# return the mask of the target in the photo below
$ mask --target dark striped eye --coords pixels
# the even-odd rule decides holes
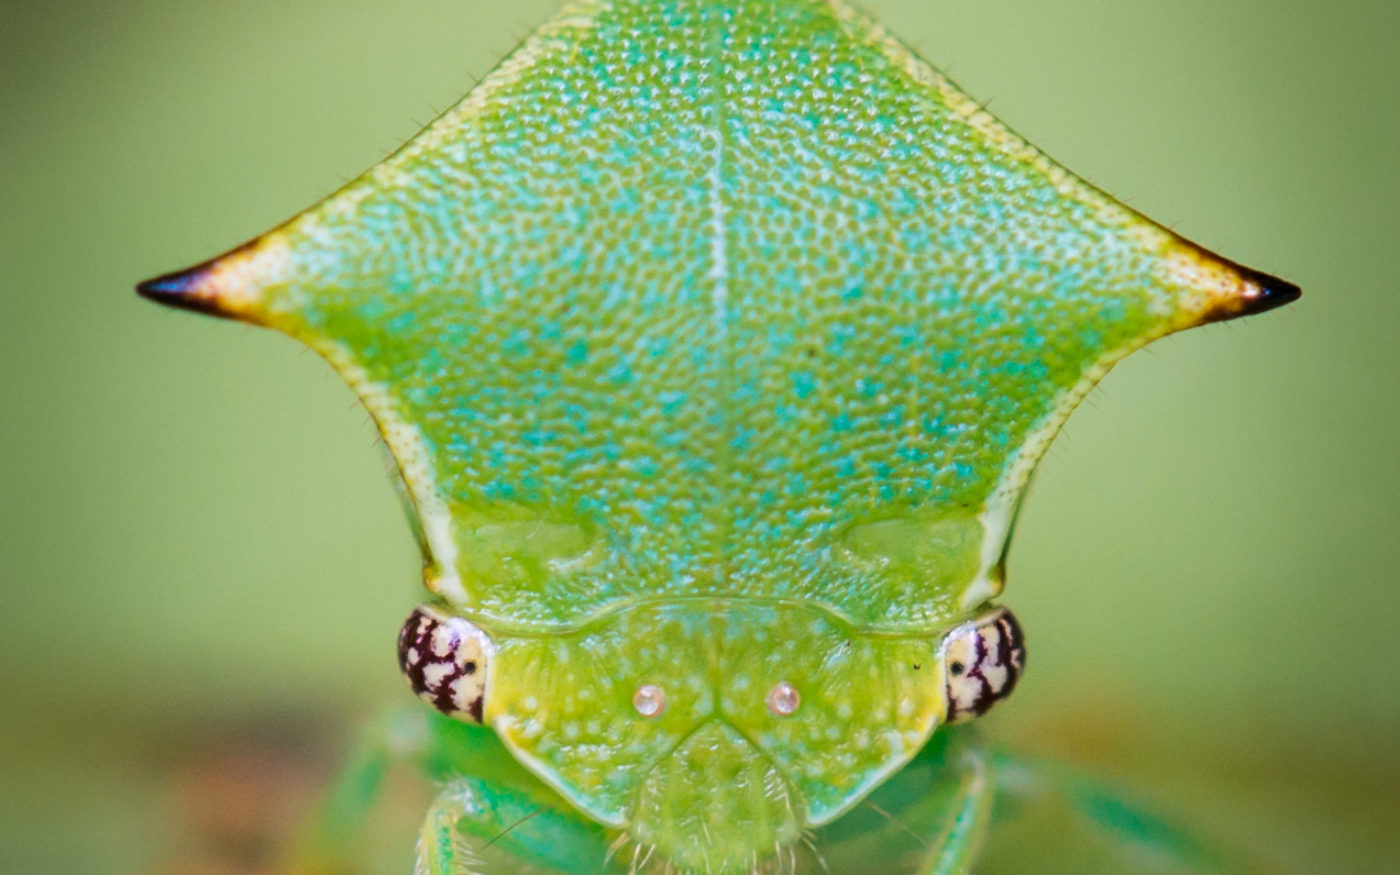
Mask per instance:
[[[488,663],[494,647],[484,632],[465,619],[447,614],[432,606],[424,605],[415,609],[402,626],[398,641],[398,656],[400,668],[419,697],[449,716],[467,722],[482,723]]]
[[[984,616],[956,628],[943,640],[942,655],[948,709],[946,722],[953,723],[970,720],[984,713],[1012,692],[1024,668],[1026,656],[1024,637],[1020,626],[1011,612],[1004,608],[998,608]]]

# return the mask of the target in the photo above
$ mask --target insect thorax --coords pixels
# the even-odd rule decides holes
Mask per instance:
[[[986,517],[960,508],[837,507],[816,493],[782,508],[772,496],[737,494],[701,506],[683,481],[673,486],[653,485],[645,497],[606,515],[497,503],[487,512],[454,505],[446,519],[457,560],[448,576],[430,568],[427,586],[456,607],[503,629],[576,627],[640,602],[728,599],[801,604],[821,608],[853,627],[890,634],[932,634],[956,623],[1001,590],[1000,552],[1003,534]],[[612,494],[634,488],[621,474]]]

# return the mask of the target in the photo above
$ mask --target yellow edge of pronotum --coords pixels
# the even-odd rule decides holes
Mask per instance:
[[[457,565],[458,549],[453,530],[453,514],[437,487],[439,480],[433,464],[431,451],[420,430],[400,417],[393,398],[383,386],[373,381],[345,347],[329,342],[308,340],[353,389],[375,422],[396,463],[418,517],[431,560],[424,573],[426,587],[432,592],[458,604],[466,604],[469,599]]]

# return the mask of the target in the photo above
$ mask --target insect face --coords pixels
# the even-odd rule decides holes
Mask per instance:
[[[754,848],[791,844],[805,830],[832,821],[910,759],[943,721],[973,717],[1009,691],[1024,659],[1018,626],[1002,608],[943,632],[900,635],[854,627],[822,608],[748,599],[717,598],[636,603],[574,627],[487,636],[471,623],[422,607],[410,617],[400,642],[401,663],[418,693],[447,713],[491,725],[519,760],[595,819],[625,832],[680,865],[701,868],[750,859]],[[489,692],[479,668],[490,658]],[[468,661],[478,662],[478,674],[466,674]]]

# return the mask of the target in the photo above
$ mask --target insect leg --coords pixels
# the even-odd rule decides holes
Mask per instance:
[[[568,810],[542,804],[531,793],[470,777],[459,777],[447,783],[430,809],[419,836],[415,875],[492,875],[509,872],[515,875],[601,875],[620,871],[615,863],[607,861],[608,836],[603,828]]]
[[[844,816],[812,833],[809,841],[799,851],[805,858],[797,871],[838,874],[876,872],[886,875],[939,875],[969,871],[988,824],[995,786],[992,776],[993,763],[980,743],[975,725],[941,729],[914,760]]]
[[[922,867],[916,871],[921,875],[950,875],[969,872],[991,818],[991,808],[995,793],[991,775],[992,765],[983,751],[968,746],[957,753],[961,783],[954,795],[944,830],[932,842],[932,851]]]
[[[562,820],[576,820],[589,842],[575,841],[569,847],[601,862],[607,853],[602,829],[575,814],[568,804],[515,761],[490,729],[453,720],[427,709],[415,707],[388,711],[366,728],[312,825],[301,840],[289,872],[299,875],[346,875],[359,871],[354,862],[363,850],[360,839],[374,811],[385,777],[393,767],[404,766],[445,787],[425,820],[420,838],[420,856],[447,861],[448,868],[428,868],[429,872],[475,873],[458,843],[470,835],[472,848],[500,845],[505,852],[527,843],[540,825],[528,829],[531,812],[552,812],[551,827],[563,830]],[[472,820],[474,800],[509,800],[509,806],[493,808],[491,818]],[[533,870],[541,872],[601,872],[601,867]]]
[[[1072,832],[1076,823],[1093,841],[1076,840],[1075,845],[1086,857],[1096,852],[1111,854],[1117,865],[1139,870],[1150,860],[1154,872],[1235,873],[1275,871],[1249,855],[1216,842],[1207,841],[1136,802],[1122,792],[1067,766],[1016,756],[998,749],[992,756],[996,764],[997,796],[1010,813],[1020,809],[1025,813],[1059,804],[1068,815]],[[997,831],[1013,828],[1010,820]]]

